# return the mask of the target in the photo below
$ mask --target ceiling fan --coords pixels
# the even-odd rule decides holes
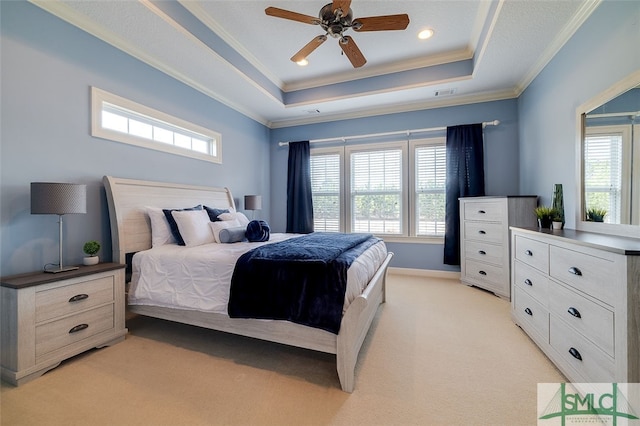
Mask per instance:
[[[363,66],[367,61],[359,49],[352,37],[343,34],[350,28],[357,32],[372,31],[405,30],[410,22],[407,14],[388,15],[359,18],[353,18],[353,13],[350,7],[351,0],[333,0],[333,2],[326,5],[320,10],[318,17],[298,13],[274,7],[269,7],[264,10],[267,15],[314,25],[319,25],[327,32],[314,38],[290,59],[294,62],[298,62],[304,59],[323,43],[327,40],[327,35],[337,38],[344,53],[355,68]]]

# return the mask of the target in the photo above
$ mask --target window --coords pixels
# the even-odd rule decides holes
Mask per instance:
[[[111,140],[218,163],[221,163],[221,135],[208,129],[141,105],[97,88],[92,87],[92,136],[100,137]]]
[[[311,150],[311,174],[314,211],[314,226],[316,231],[343,232],[368,232],[378,235],[394,237],[442,237],[444,233],[446,160],[444,138],[351,146],[344,148],[315,148]]]

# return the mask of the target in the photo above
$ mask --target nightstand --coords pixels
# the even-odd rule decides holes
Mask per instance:
[[[53,274],[41,272],[24,274],[1,278],[0,288],[1,304],[1,375],[2,379],[17,386],[38,377],[58,365],[64,360],[92,348],[108,346],[124,340],[127,330],[125,326],[125,265],[113,263],[103,263],[92,266],[80,266],[78,270]]]

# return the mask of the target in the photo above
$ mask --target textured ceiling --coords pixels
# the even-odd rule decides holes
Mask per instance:
[[[318,26],[267,16],[263,10],[272,6],[316,17],[324,2],[312,0],[295,1],[191,0],[151,1],[73,1],[31,0],[38,6],[250,117],[271,127],[276,127],[517,97],[598,5],[600,0],[433,0],[411,1],[354,0],[351,4],[354,18],[407,13],[411,22],[405,31],[356,32],[348,30],[367,60],[363,67],[355,69],[342,53],[337,40],[330,38],[309,56],[309,65],[302,68],[289,60],[292,55],[324,30]],[[417,39],[417,32],[427,27],[435,30],[434,37],[425,41]],[[435,92],[455,89],[453,94],[436,97]]]

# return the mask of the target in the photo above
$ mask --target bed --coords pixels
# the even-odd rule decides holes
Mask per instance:
[[[336,367],[342,391],[352,392],[355,384],[355,367],[360,349],[380,304],[385,301],[385,288],[386,272],[393,254],[385,249],[377,267],[366,273],[365,283],[355,284],[363,288],[362,292],[349,287],[351,295],[346,297],[342,316],[337,334],[326,330],[284,320],[271,320],[248,318],[232,318],[218,306],[193,307],[159,302],[129,295],[128,311],[138,314],[207,328],[323,352],[336,355]],[[148,214],[148,207],[165,208],[181,208],[191,205],[205,205],[219,209],[236,209],[233,197],[228,188],[189,185],[137,180],[105,176],[103,182],[105,187],[109,211],[112,241],[113,261],[131,266],[143,253],[152,252],[161,254],[161,250],[152,249],[151,223]],[[132,280],[139,285],[141,268],[139,264],[132,274],[127,274],[128,286]],[[241,252],[243,243],[223,244]],[[272,240],[278,241],[290,237],[283,234],[273,234]],[[359,257],[349,269],[349,274],[355,269],[357,263],[368,264]],[[198,251],[210,250],[207,246]],[[210,246],[223,246],[215,243]]]

